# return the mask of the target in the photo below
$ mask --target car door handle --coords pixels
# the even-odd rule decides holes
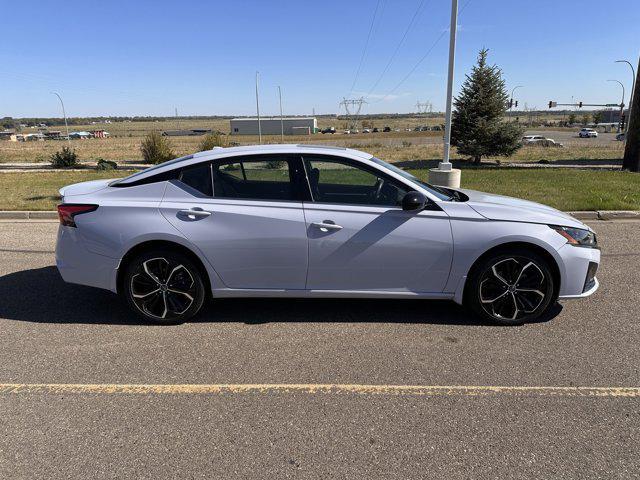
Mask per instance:
[[[185,210],[179,210],[178,213],[186,216],[193,219],[207,217],[211,215],[211,212],[205,211],[196,207],[191,209]]]
[[[323,232],[327,232],[330,230],[341,230],[343,227],[334,223],[329,223],[329,221],[325,221],[323,222],[315,222],[311,224],[314,227],[318,228]]]

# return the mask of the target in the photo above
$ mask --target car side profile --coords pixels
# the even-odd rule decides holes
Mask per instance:
[[[367,153],[344,148],[306,145],[270,145],[213,149],[173,160],[120,179],[85,182],[62,188],[56,254],[57,267],[64,281],[110,290],[123,296],[136,314],[157,323],[181,323],[197,314],[207,298],[244,297],[336,297],[448,299],[466,305],[484,319],[503,324],[519,324],[545,315],[558,299],[587,297],[599,288],[595,275],[601,257],[593,230],[563,212],[532,202],[468,190],[431,186],[414,176]]]
[[[582,138],[596,138],[598,137],[598,133],[595,129],[589,128],[582,128],[579,132],[579,137]]]

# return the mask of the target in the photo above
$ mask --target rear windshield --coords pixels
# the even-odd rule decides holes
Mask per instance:
[[[130,183],[136,181],[141,175],[151,173],[158,169],[178,163],[193,158],[193,154],[181,157],[158,164],[135,173],[122,179],[117,180],[110,184],[111,185],[126,183]]]

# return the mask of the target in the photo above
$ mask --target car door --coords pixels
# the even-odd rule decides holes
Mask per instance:
[[[304,203],[309,249],[309,268],[306,287],[311,290],[354,290],[404,292],[442,292],[449,274],[453,252],[451,228],[448,216],[434,204],[421,212],[401,210],[401,199],[411,188],[374,167],[341,157],[318,155],[303,155],[303,162],[313,200]]]
[[[307,238],[302,203],[296,178],[299,162],[285,155],[230,157],[185,168],[177,179],[169,182],[160,206],[161,212],[170,223],[200,249],[227,287],[238,289],[304,289],[307,270]]]

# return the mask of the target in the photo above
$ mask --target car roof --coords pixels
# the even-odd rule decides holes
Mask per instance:
[[[372,158],[372,154],[348,148],[328,145],[294,144],[269,144],[267,145],[255,145],[232,147],[220,147],[171,160],[136,173],[114,183],[124,185],[142,180],[148,177],[170,171],[179,167],[184,167],[206,161],[238,156],[282,153],[287,154],[293,153],[302,154],[332,154],[357,160],[367,160]]]

